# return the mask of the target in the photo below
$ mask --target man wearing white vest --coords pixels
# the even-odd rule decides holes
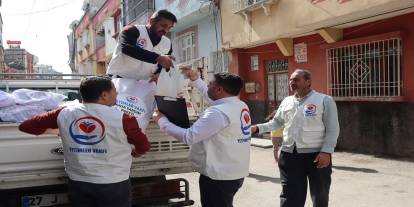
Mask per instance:
[[[209,102],[209,106],[195,123],[188,129],[180,128],[169,121],[165,116],[158,112],[155,113],[155,119],[159,124],[161,129],[171,136],[184,143],[191,145],[190,159],[192,160],[193,168],[200,173],[199,184],[201,201],[202,207],[229,207],[233,206],[233,197],[242,185],[245,177],[249,174],[250,144],[251,134],[250,129],[251,121],[248,106],[237,97],[243,84],[242,80],[239,76],[228,73],[218,73],[214,75],[214,79],[207,85],[204,81],[200,79],[197,73],[189,68],[183,68],[183,73],[188,76],[199,91]]]
[[[312,90],[311,87],[311,75],[310,71],[297,69],[290,77],[289,86],[294,95],[285,98],[280,105],[273,119],[265,124],[259,124],[251,127],[252,133],[262,133],[284,127],[283,134],[283,140],[278,163],[282,187],[282,191],[280,197],[280,207],[303,207],[305,203],[307,191],[307,183],[309,182],[311,196],[314,207],[324,207],[328,206],[329,200],[329,192],[331,181],[332,166],[331,155],[334,151],[339,133],[339,125],[336,105],[332,97]],[[275,146],[275,150],[278,150],[279,146]]]
[[[119,40],[109,64],[107,74],[113,77],[118,77],[142,80],[153,78],[159,73],[162,67],[167,69],[173,67],[173,63],[174,57],[170,56],[172,52],[172,45],[170,39],[165,36],[167,34],[177,21],[176,16],[167,10],[159,10],[152,15],[147,25],[129,25],[124,28],[120,35]]]
[[[135,118],[125,114],[114,108],[117,92],[110,78],[103,77],[91,77],[81,81],[80,93],[84,103],[71,104],[35,117],[22,123],[19,127],[21,131],[37,135],[45,133],[49,129],[58,129],[62,140],[64,155],[65,170],[69,177],[68,190],[71,206],[78,207],[88,207],[92,206],[99,207],[131,207],[131,186],[129,178],[132,159],[131,155],[138,156],[148,151],[150,147],[147,137],[141,131]]]

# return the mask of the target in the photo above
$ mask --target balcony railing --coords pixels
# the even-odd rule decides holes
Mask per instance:
[[[153,0],[125,0],[126,4],[124,4],[124,11],[125,11],[124,15],[124,19],[123,21],[124,25],[127,25],[133,23],[143,23],[139,21],[144,21],[145,24],[146,20],[141,20],[142,17],[147,14],[152,13],[155,9],[155,1]]]
[[[258,9],[263,8],[266,15],[270,15],[270,5],[275,4],[279,1],[277,0],[233,0],[233,13],[239,13],[244,15],[248,12],[250,12]]]

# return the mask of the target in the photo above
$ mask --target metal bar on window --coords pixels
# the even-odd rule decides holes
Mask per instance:
[[[331,95],[332,95],[331,84],[330,86],[331,80],[330,75],[331,63],[330,58],[331,54],[330,56],[331,51],[332,50],[328,49],[325,55],[326,56],[327,64],[327,84],[328,94]]]
[[[387,96],[390,96],[390,79],[389,81],[390,77],[390,70],[389,66],[390,67],[389,63],[390,61],[389,56],[390,58],[390,43],[391,42],[387,41],[386,50],[385,49],[386,56],[386,60],[387,68],[385,72],[385,85],[384,83],[386,90]]]
[[[401,76],[401,38],[392,38],[383,40],[369,42],[328,49],[326,54],[327,58],[328,89],[330,94],[335,97],[386,97],[401,96],[402,83]]]
[[[398,85],[397,83],[398,91],[398,96],[399,96],[403,95],[401,93],[402,84],[400,75],[401,73],[401,67],[400,62],[402,54],[402,48],[401,41],[398,41],[398,48],[397,53],[398,51],[397,64],[397,77],[398,77],[397,81]]]
[[[351,76],[350,78],[351,74],[350,73],[351,63],[352,55],[351,48],[348,44],[348,46],[346,46],[348,54],[348,58],[346,62],[347,63],[346,72],[348,75],[344,77],[347,77],[345,88],[346,93],[346,96],[351,96],[351,94],[349,90],[346,90],[346,89],[350,87],[351,83]]]
[[[386,47],[387,45],[386,41],[382,41],[383,43],[383,62],[384,64],[382,76],[382,82],[383,92],[384,96],[387,96],[387,90],[386,86],[387,78],[386,80],[387,66],[387,51]]]
[[[395,84],[396,80],[395,77],[396,79],[395,67],[394,70],[392,72],[392,95],[394,96],[396,95],[396,91]],[[395,58],[396,56],[396,47],[395,43],[396,39],[392,40],[392,60],[393,66],[396,62]]]
[[[363,80],[364,88],[364,96],[368,96],[369,92],[369,84],[368,79],[369,73],[371,69],[369,61],[370,61],[370,52],[368,48],[369,44],[365,44],[364,46],[365,52],[365,60],[364,62],[367,68],[366,72],[364,74],[364,82]]]
[[[369,91],[370,92],[366,95],[370,97],[372,96],[372,80],[371,75],[372,77],[372,73],[373,67],[372,69],[372,64],[371,64],[373,59],[375,59],[374,56],[374,52],[376,51],[372,51],[371,47],[371,43],[368,43],[369,58],[369,62],[368,63],[370,68],[369,75],[369,80],[367,86],[367,87]]]

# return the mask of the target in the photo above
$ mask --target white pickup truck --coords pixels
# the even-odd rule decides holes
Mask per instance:
[[[35,136],[20,132],[18,128],[18,123],[12,123],[0,122],[0,207],[57,206],[69,206],[66,191],[67,176],[64,170],[62,150],[60,138],[54,135],[45,135]],[[192,205],[193,201],[189,199],[189,186],[187,181],[183,179],[166,180],[164,175],[191,172],[191,167],[188,159],[189,147],[160,131],[158,125],[151,122],[146,131],[151,147],[150,151],[141,157],[134,158],[131,169],[131,178],[133,185],[133,202],[141,206],[158,204],[164,206],[183,206]],[[26,88],[64,93],[71,92],[76,95],[80,81],[71,79],[47,80],[10,80],[0,79],[0,90],[11,91],[20,88]]]

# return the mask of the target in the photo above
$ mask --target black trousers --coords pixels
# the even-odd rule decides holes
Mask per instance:
[[[330,163],[328,167],[322,168],[316,168],[316,164],[314,160],[319,153],[297,153],[296,151],[293,153],[284,152],[282,151],[280,155],[278,164],[279,168],[282,187],[282,191],[280,197],[280,207],[302,207],[305,205],[307,190],[307,184],[309,183],[311,196],[314,207],[327,207],[329,200],[329,191],[331,182],[332,164]]]
[[[131,207],[131,184],[129,179],[124,181],[116,183],[106,184],[97,184],[77,181],[69,180],[68,187],[69,199],[72,207]]]
[[[214,180],[204,175],[200,175],[199,179],[199,183],[201,203],[203,207],[233,207],[233,200],[234,196],[238,190],[243,184],[244,178],[239,179],[235,180]]]

